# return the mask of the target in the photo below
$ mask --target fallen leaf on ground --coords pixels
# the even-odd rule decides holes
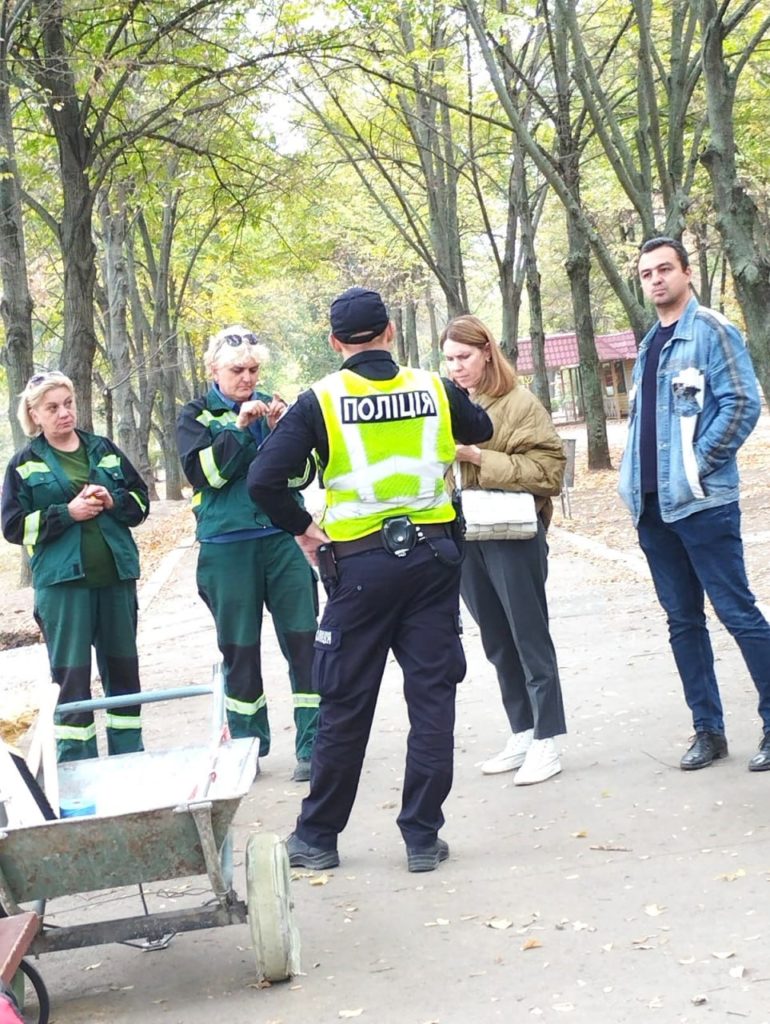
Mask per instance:
[[[538,939],[534,938],[528,938],[521,946],[522,951],[538,948],[542,948],[542,943]]]
[[[657,905],[659,904],[649,904],[644,906],[644,910],[647,915],[653,917],[658,916],[666,911],[666,907]]]
[[[309,878],[309,886],[319,886],[326,885],[329,880],[329,876],[326,874],[316,876]]]
[[[101,966],[101,962],[96,962],[88,965],[83,968],[84,971],[89,971],[97,969]]]
[[[742,979],[745,973],[745,969],[742,965],[738,965],[731,968],[729,971],[730,976],[734,978],[738,979]]]
[[[718,959],[728,959],[734,957],[735,955],[734,951],[725,951],[721,952],[712,952],[712,956]]]
[[[702,994],[698,994],[691,998],[691,1002],[694,1006],[707,1004],[708,1000],[706,996]]]
[[[493,917],[482,923],[484,923],[487,927],[499,930],[503,930],[511,927],[513,922],[509,919]]]
[[[730,882],[746,876],[746,871],[743,869],[738,869],[734,872],[728,873],[723,873],[717,876],[716,875],[717,880],[722,880]]]
[[[587,838],[588,834],[587,830],[584,829],[571,833],[571,836],[575,838]]]
[[[340,1010],[338,1014],[339,1018],[355,1018],[359,1016],[363,1013],[363,1008],[359,1008],[351,1010]]]

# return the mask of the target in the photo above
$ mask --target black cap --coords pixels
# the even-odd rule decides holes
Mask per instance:
[[[372,340],[384,332],[389,322],[388,312],[379,293],[359,287],[354,287],[345,291],[331,303],[330,316],[332,334],[339,340],[348,344],[362,344]]]

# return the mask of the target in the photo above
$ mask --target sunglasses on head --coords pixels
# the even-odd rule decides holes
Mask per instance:
[[[28,381],[28,385],[37,385],[47,380],[66,376],[61,371],[57,371],[48,371],[39,373],[32,376]]]
[[[255,345],[259,344],[259,339],[253,332],[247,332],[243,334],[228,334],[223,337],[220,343],[220,347],[225,344],[231,347],[238,347],[245,344],[251,345]]]

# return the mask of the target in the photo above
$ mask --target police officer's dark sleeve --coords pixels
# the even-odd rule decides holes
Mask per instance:
[[[491,420],[486,411],[472,401],[465,390],[459,387],[446,378],[442,378],[449,402],[453,435],[456,442],[463,444],[475,444],[489,440],[492,436],[494,427]]]
[[[303,465],[314,450],[326,450],[328,445],[318,402],[312,390],[302,393],[283,415],[270,435],[262,444],[248,471],[247,484],[250,496],[265,512],[276,526],[294,535],[303,534],[312,521],[310,514],[296,503],[289,491],[288,482],[297,466]]]

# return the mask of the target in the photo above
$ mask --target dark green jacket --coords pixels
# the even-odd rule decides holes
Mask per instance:
[[[2,532],[8,542],[26,546],[30,555],[34,587],[38,588],[84,578],[81,551],[81,524],[72,519],[67,506],[78,490],[64,472],[53,449],[41,434],[13,456],[6,470],[2,494]],[[138,552],[129,528],[143,522],[149,512],[149,497],[146,485],[126,456],[108,438],[77,430],[87,452],[89,468],[89,482],[108,488],[115,506],[102,512],[95,520],[113,555],[120,580],[138,579],[140,573]]]
[[[258,421],[255,431],[236,428],[236,413],[222,399],[213,386],[206,396],[195,399],[185,405],[177,421],[177,443],[184,472],[193,488],[192,506],[196,519],[196,536],[200,541],[235,531],[263,528],[274,529],[270,519],[250,497],[245,484],[250,463],[257,457],[258,447],[269,431],[263,420]],[[296,488],[305,487],[313,477],[314,466],[309,463],[296,474],[302,479],[291,480],[291,485]],[[252,397],[269,403],[271,395],[256,391]],[[302,505],[301,496],[295,493],[296,500]]]

